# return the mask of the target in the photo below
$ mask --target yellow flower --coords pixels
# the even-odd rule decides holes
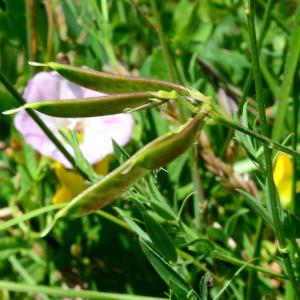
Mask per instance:
[[[279,154],[279,155],[276,160],[274,169],[273,174],[274,181],[277,188],[280,199],[282,206],[284,209],[288,209],[291,205],[292,200],[293,170],[292,160],[290,156],[286,154]],[[299,190],[299,183],[297,183],[297,190]]]
[[[88,187],[88,186],[82,177],[78,174],[71,170],[67,169],[60,163],[56,162],[54,170],[57,177],[61,185],[61,186],[56,192],[52,200],[53,205],[54,204],[68,202],[72,200],[76,196]],[[93,166],[96,173],[103,175],[107,174],[109,169],[109,156],[105,156],[107,157],[97,163]]]
[[[61,184],[61,186],[56,192],[52,200],[53,204],[68,202],[77,195],[84,190],[87,186],[85,183],[83,178],[78,174],[71,170],[66,169],[61,163],[57,162],[55,165],[55,173],[58,179]]]

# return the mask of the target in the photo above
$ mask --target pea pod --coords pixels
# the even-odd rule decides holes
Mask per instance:
[[[41,101],[28,103],[19,108],[6,111],[5,114],[14,113],[20,110],[30,108],[50,116],[66,118],[92,117],[99,116],[110,115],[152,107],[165,102],[167,100],[161,99],[153,100],[153,94],[149,92],[140,93],[118,94],[99,97],[67,100],[61,100]]]
[[[76,197],[55,215],[53,224],[45,230],[44,235],[49,231],[58,219],[65,217],[69,217],[74,218],[83,216],[94,212],[110,203],[119,196],[126,192],[129,188],[153,170],[158,168],[168,163],[186,151],[194,141],[200,129],[202,117],[199,112],[194,118],[189,121],[177,130],[166,134],[152,141],[140,150],[128,160],[98,182],[91,186]]]
[[[59,73],[64,77],[69,80],[79,85],[83,86],[87,88],[106,93],[112,94],[117,93],[140,92],[154,92],[160,90],[170,91],[175,90],[181,94],[188,95],[187,89],[180,85],[167,81],[163,80],[151,79],[136,77],[112,74],[93,70],[86,68],[73,67],[68,65],[60,64],[54,62],[50,62],[44,65],[51,68]]]

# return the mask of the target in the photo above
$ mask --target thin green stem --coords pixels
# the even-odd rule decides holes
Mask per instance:
[[[28,272],[21,264],[18,260],[15,255],[11,255],[8,259],[14,269],[28,285],[35,285],[35,281]]]
[[[195,223],[197,228],[200,229],[203,227],[202,220],[201,215],[202,217],[202,208],[204,196],[201,179],[199,175],[198,158],[198,152],[196,148],[196,145],[193,145],[193,147],[190,151],[190,155],[189,155],[192,174],[193,184],[194,184],[195,194],[192,196],[194,197],[193,206],[195,218]]]
[[[226,254],[219,251],[214,251],[210,254],[213,258],[230,263],[234,265],[243,266],[245,263],[245,261],[241,260],[231,256],[227,255]],[[284,274],[278,273],[268,269],[252,264],[248,264],[247,267],[247,268],[252,269],[257,271],[274,277],[283,279],[287,279],[287,278]]]
[[[110,221],[119,226],[124,228],[125,229],[129,231],[132,231],[130,226],[125,222],[119,218],[103,210],[99,210],[95,213],[105,219]]]
[[[298,300],[300,295],[300,288],[298,283],[297,282],[296,277],[294,273],[294,271],[289,254],[290,253],[283,253],[282,256],[286,270],[290,280],[292,287],[293,287],[295,299],[297,299]]]
[[[299,92],[300,90],[297,84],[294,88],[293,107],[293,132],[292,147],[296,152],[298,140],[298,134],[299,112]],[[297,215],[298,210],[299,206],[296,196],[297,192],[297,157],[293,157],[293,162],[292,160],[293,167],[292,188],[292,192],[291,207],[290,209],[293,214]],[[300,271],[300,248],[296,240],[292,238],[291,243],[291,260],[296,265],[296,269]],[[297,80],[300,79],[299,75],[298,73]]]
[[[294,27],[289,42],[289,46],[287,54],[286,62],[284,68],[283,80],[280,89],[279,99],[277,107],[277,112],[272,133],[272,137],[276,142],[281,140],[284,127],[284,123],[287,113],[289,97],[293,86],[294,78],[296,72],[300,54],[300,2],[297,1],[298,5],[294,22]]]
[[[129,295],[113,293],[98,292],[94,291],[86,290],[82,290],[64,289],[57,287],[53,287],[38,285],[35,286],[31,285],[14,282],[4,281],[0,280],[0,289],[5,289],[14,292],[20,292],[32,294],[35,293],[40,293],[45,295],[63,297],[79,298],[105,300],[166,300],[166,298],[162,298],[142,296]]]
[[[275,230],[279,243],[279,250],[283,253],[286,270],[293,286],[296,295],[297,293],[297,284],[295,280],[295,276],[292,268],[289,256],[286,252],[288,251],[288,246],[284,234],[281,216],[282,214],[282,209],[278,197],[276,197],[276,192],[273,178],[272,157],[272,151],[265,143],[263,146],[266,169],[266,173],[269,191],[271,209]],[[257,46],[255,26],[255,0],[249,0],[248,3],[249,4],[247,13],[252,59],[253,70],[254,76],[256,95],[258,106],[260,121],[261,130],[263,135],[269,136],[269,132],[265,112],[265,104],[263,96],[262,82],[259,62],[259,58]]]
[[[66,204],[64,202],[63,204],[59,204],[46,206],[40,208],[29,212],[21,216],[18,216],[5,222],[1,223],[0,224],[0,232],[16,225],[20,224],[20,222],[24,221],[29,220],[42,214],[44,214],[51,211],[56,210],[63,208]]]
[[[76,163],[74,159],[71,155],[63,145],[56,137],[43,121],[32,109],[26,109],[27,112],[30,116],[42,130],[58,149],[65,157],[70,163],[85,179],[89,180],[89,178],[80,168]],[[7,79],[1,71],[0,74],[0,80],[6,88],[12,95],[17,101],[20,105],[24,105],[26,102],[25,100],[18,92],[14,87]]]
[[[263,42],[264,39],[271,19],[271,14],[272,4],[273,0],[268,0],[267,4],[266,5],[264,14],[260,33],[257,45],[258,51],[259,56],[260,54]],[[253,72],[252,68],[251,68],[248,74],[243,90],[243,96],[239,104],[239,115],[241,114],[243,107],[250,90],[253,77]]]
[[[150,0],[151,4],[152,11],[156,22],[156,25],[159,38],[162,49],[163,55],[165,60],[169,75],[170,79],[175,82],[179,82],[179,76],[174,63],[167,44],[160,16],[157,5],[156,0]]]
[[[206,272],[207,273],[211,273],[210,271],[205,265],[198,261],[191,255],[179,249],[177,249],[177,253],[178,253],[180,257],[187,261],[191,261],[193,265],[195,265],[198,269]],[[214,275],[216,274],[211,274],[211,275],[214,279],[220,281],[221,283],[222,278],[218,276]]]
[[[36,283],[35,281],[30,274],[22,265],[16,257],[15,255],[11,255],[8,259],[11,264],[16,272],[21,276],[28,286],[29,285],[36,285]],[[41,294],[40,297],[45,300],[50,300],[48,299],[50,298],[43,294]]]
[[[248,279],[246,295],[246,300],[259,299],[258,291],[257,286],[257,271],[256,273],[253,269],[251,270],[250,270]],[[254,249],[253,258],[258,258],[260,257],[260,253],[262,241],[263,225],[263,219],[259,218],[256,229],[256,232],[254,244]]]
[[[261,71],[264,78],[264,80],[268,86],[273,96],[273,97],[277,97],[279,90],[278,82],[275,78],[271,73],[268,68],[268,67],[270,64],[266,61],[265,57],[262,57],[260,67],[261,65]]]
[[[295,91],[293,99],[293,134],[292,145],[292,149],[296,151],[297,149],[298,137],[298,133],[299,113],[299,94],[300,88],[299,90],[298,84],[295,88]],[[297,157],[293,157],[293,173],[292,194],[292,198],[291,211],[295,214],[297,213],[299,205],[296,200],[297,186]],[[300,78],[298,75],[297,77],[298,81]]]
[[[290,32],[289,28],[285,25],[283,21],[277,17],[273,12],[271,15],[272,20],[274,20],[274,21],[286,34],[290,34]],[[265,0],[260,0],[259,3],[261,6],[266,7]]]
[[[300,158],[300,153],[292,149],[275,142],[269,138],[256,132],[251,130],[232,120],[228,118],[220,116],[218,116],[217,119],[226,126],[235,129],[252,137],[264,144],[271,149],[275,149],[288,154],[294,157],[296,157]]]
[[[256,39],[255,22],[254,18],[255,4],[255,0],[248,0],[249,6],[247,15],[250,39],[252,59],[253,69],[257,102],[258,106],[260,121],[261,131],[263,135],[267,137],[269,136],[269,131],[265,111],[265,104],[263,96],[262,82],[259,62],[259,58]],[[271,207],[275,230],[277,236],[279,240],[279,244],[281,249],[285,249],[287,245],[285,240],[281,222],[280,214],[282,213],[279,201],[276,197],[276,193],[273,179],[272,156],[272,152],[270,148],[264,143],[264,152],[268,185],[269,186]]]
[[[195,223],[199,231],[201,228],[201,205],[203,202],[204,196],[198,165],[198,155],[196,150],[195,152],[193,148],[189,152],[189,159],[190,163],[193,182],[196,193],[194,195],[194,207]],[[170,79],[175,82],[179,82],[180,80],[179,74],[177,70],[176,65],[172,57],[168,46],[166,40],[164,32],[162,25],[160,14],[157,5],[156,0],[150,0],[153,14],[156,21],[156,25],[159,38],[163,53],[164,58],[166,62],[167,67]],[[183,124],[186,120],[186,113],[183,106],[179,104],[179,112],[181,121]]]

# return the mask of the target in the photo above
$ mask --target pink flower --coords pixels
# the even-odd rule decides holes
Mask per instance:
[[[113,152],[112,138],[119,144],[123,146],[129,141],[132,133],[133,123],[133,118],[131,114],[122,114],[107,116],[88,118],[80,118],[72,119],[51,117],[38,113],[39,115],[60,141],[63,143],[70,153],[73,153],[72,148],[64,142],[58,130],[61,128],[75,129],[80,132],[79,137],[81,151],[89,163],[93,164],[102,160],[104,157]],[[29,102],[45,100],[70,99],[104,96],[104,94],[81,87],[68,81],[63,78],[56,72],[39,72],[29,82],[25,89],[24,98]],[[70,169],[71,165],[44,133],[25,111],[20,111],[15,118],[15,126],[22,134],[26,142],[43,155],[51,158],[62,163],[66,167]]]

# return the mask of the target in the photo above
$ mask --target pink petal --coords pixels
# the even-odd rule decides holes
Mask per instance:
[[[24,94],[24,98],[29,102],[37,101],[42,100],[51,100],[58,99],[59,97],[59,83],[61,79],[61,78],[58,73],[54,72],[40,72],[35,75],[28,83],[25,89]]]

